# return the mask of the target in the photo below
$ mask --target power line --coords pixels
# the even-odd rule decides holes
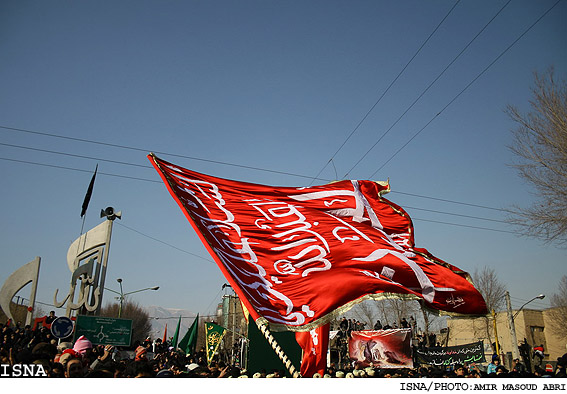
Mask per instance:
[[[411,193],[404,192],[398,191],[392,191],[389,193],[394,193],[406,195],[416,197],[438,201],[451,203],[469,206],[473,207],[486,209],[505,212],[509,212],[511,211],[501,208],[490,207],[488,206],[475,204],[455,201],[453,200],[443,199],[435,197],[419,195]]]
[[[442,113],[454,102],[475,82],[490,68],[505,54],[526,34],[558,4],[562,0],[559,0],[553,5],[533,23],[515,40],[502,52],[467,85],[447,104],[424,126],[416,133],[400,148],[380,167],[369,177],[371,178],[392,160],[396,156],[438,117]]]
[[[179,316],[159,317],[149,316],[149,319],[162,320],[177,319],[181,318],[182,319],[195,319],[196,316]],[[55,308],[56,309],[66,309],[63,307],[56,307],[51,303],[46,303],[41,301],[35,300],[35,303],[38,304]],[[214,314],[207,315],[203,315],[199,313],[199,319],[203,318],[216,317],[216,315]],[[28,298],[22,297],[18,297],[24,301],[30,301]]]
[[[405,211],[406,210],[411,209],[435,213],[448,215],[461,217],[474,219],[502,223],[507,223],[506,221],[502,220],[493,219],[480,217],[476,216],[459,214],[428,209],[412,207],[408,206],[404,206]]]
[[[508,212],[508,211],[504,209],[475,204],[468,203],[434,197],[430,196],[418,195],[416,194],[398,191],[392,191],[389,193],[396,193],[431,200],[451,203],[455,204],[499,211]],[[86,170],[70,167],[61,166],[22,160],[0,157],[0,160],[9,161],[19,163],[34,165],[81,172],[90,173],[92,174],[92,170]],[[124,175],[102,172],[98,172],[100,175],[116,177],[161,184],[162,180],[157,180],[144,178],[134,177]],[[96,160],[102,160],[101,158]]]
[[[96,157],[73,154],[67,152],[63,152],[12,144],[0,143],[0,145],[35,151],[40,151],[48,153],[86,159],[143,168],[152,168],[151,166],[113,160]],[[434,197],[399,191],[391,191],[391,193],[396,193],[416,197],[474,207],[499,211],[510,212],[501,208],[497,208],[445,199]],[[92,173],[92,170],[86,170],[50,164],[0,157],[0,160],[10,161],[41,166],[63,169],[82,172]],[[20,131],[66,139],[77,140],[75,137],[68,137],[54,134],[9,127],[0,125],[0,129],[4,129]],[[157,183],[163,183],[159,180],[150,179],[100,172],[99,174],[108,176],[119,177]],[[295,176],[312,179],[305,175],[288,173],[284,173],[274,170],[264,169],[262,171]],[[119,147],[119,145],[109,144],[104,142],[88,140],[94,144],[109,145]],[[239,167],[240,165],[231,163],[214,161],[229,166],[234,166]],[[331,182],[331,179],[317,178],[326,182]],[[87,140],[77,139],[83,142]],[[140,150],[146,153],[146,150]],[[167,155],[170,153],[162,153]]]
[[[15,162],[20,163],[40,166],[59,169],[89,173],[92,174],[92,170],[85,170],[77,168],[68,167],[56,165],[35,162],[8,158],[0,157],[0,160]],[[101,175],[122,178],[140,181],[150,182],[162,184],[163,182],[160,180],[156,180],[122,175],[102,172],[98,171],[96,175]]]
[[[217,303],[219,298],[220,293],[224,290],[221,288],[218,293],[214,296],[212,300],[209,304],[205,310],[206,311],[208,312],[215,301],[216,299]]]
[[[93,144],[140,152],[144,152],[146,154],[152,151],[157,154],[205,162],[253,170],[274,173],[282,175],[293,176],[309,179],[314,179],[313,177],[299,174],[275,170],[270,170],[262,168],[225,162],[221,161],[201,158],[191,156],[153,150],[110,143],[73,137],[59,135],[51,133],[42,132],[25,129],[11,127],[0,125],[0,129],[45,136],[79,142]],[[329,181],[325,179],[321,179],[319,180]]]
[[[0,157],[1,160],[27,164],[47,167],[52,168],[83,172],[91,174],[93,170],[85,170],[76,168],[54,165],[21,160]],[[161,184],[163,181],[115,174],[103,172],[98,172],[99,175],[115,177]],[[414,220],[428,221],[442,224],[488,230],[493,231],[507,232],[517,234],[513,232],[473,226],[429,220],[412,218]],[[487,207],[454,201],[425,196],[413,195],[421,198],[437,200],[466,205],[472,205],[480,208],[495,209],[495,208]],[[167,245],[167,243],[157,239],[121,224],[123,226],[142,235]],[[461,216],[467,216],[452,213],[437,211],[437,213],[443,213],[448,215]],[[176,247],[172,245],[169,245],[185,253],[192,254],[192,253]],[[484,218],[469,216],[472,218],[483,220],[491,220]],[[412,195],[409,193],[397,192],[403,194]],[[195,255],[196,257],[203,258],[202,256]],[[412,208],[416,210],[421,208]],[[426,211],[428,209],[420,209]]]
[[[425,94],[441,77],[461,56],[468,48],[482,33],[494,20],[508,5],[512,1],[509,0],[485,25],[468,43],[459,53],[441,72],[412,103],[398,118],[366,152],[345,175],[345,179],[351,171],[373,150],[376,146],[393,128],[411,109]]]
[[[204,260],[210,263],[216,264],[213,260],[206,258],[196,254],[177,247],[166,242],[156,238],[143,233],[137,230],[118,222],[116,222],[118,225],[136,233],[143,236],[170,247],[182,252]]]
[[[545,301],[537,298],[534,301],[533,297],[529,299],[524,299],[520,297],[510,296],[512,302],[516,302],[519,303],[524,304],[529,301],[530,301],[529,305],[534,304],[550,305],[549,294],[546,294],[546,298]]]
[[[57,151],[49,150],[27,146],[17,145],[4,143],[0,143],[0,145],[35,151],[39,151],[47,153],[80,158],[85,159],[112,163],[143,168],[151,168],[151,166],[127,162],[112,160],[96,157],[80,155]],[[416,197],[427,199],[480,208],[505,212],[509,212],[508,210],[481,205],[450,200],[399,191],[391,191],[391,193],[396,193]],[[10,161],[22,163],[68,170],[91,173],[93,170],[86,170],[62,166],[8,158],[4,158],[0,157],[0,160]],[[131,179],[159,183],[162,181],[136,177],[100,172],[99,174],[108,176],[128,178]],[[324,179],[320,179],[329,182],[331,180]],[[268,172],[272,170],[264,170]]]
[[[491,231],[505,233],[513,234],[517,235],[521,235],[521,233],[516,232],[512,231],[495,229],[491,228],[475,226],[461,224],[446,222],[433,220],[418,218],[412,218],[413,221],[422,221],[435,223],[449,225],[461,227],[477,229]]]
[[[459,4],[460,0],[458,0],[439,23],[406,64],[378,99],[374,104],[367,112],[351,132],[346,139],[331,157],[329,160],[318,173],[313,180],[318,178],[322,172],[327,166],[341,150],[344,146],[358,129],[391,88],[417,56],[448,17],[456,7]],[[310,185],[314,182],[312,181]]]
[[[149,165],[144,165],[133,163],[113,160],[100,158],[89,156],[74,154],[66,152],[61,152],[57,151],[49,150],[27,146],[17,145],[4,143],[0,143],[0,146],[4,146],[16,148],[47,153],[65,156],[86,159],[106,162],[123,165],[132,166],[151,169],[153,167]]]

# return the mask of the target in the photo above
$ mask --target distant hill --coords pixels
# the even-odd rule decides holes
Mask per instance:
[[[193,322],[197,314],[188,310],[169,308],[165,308],[158,306],[149,306],[145,308],[151,319],[152,328],[151,335],[152,339],[163,338],[165,327],[167,323],[167,336],[169,340],[175,333],[175,332],[179,318],[181,315],[180,336],[186,335],[185,334]]]

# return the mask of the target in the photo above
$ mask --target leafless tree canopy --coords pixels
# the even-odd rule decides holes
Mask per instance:
[[[563,276],[560,281],[558,289],[558,293],[554,294],[551,299],[551,304],[553,309],[549,310],[552,317],[551,326],[555,335],[560,338],[567,338],[567,276]]]
[[[553,68],[543,75],[535,73],[535,85],[532,89],[533,98],[530,102],[531,110],[528,114],[521,114],[518,109],[512,106],[507,106],[507,113],[519,126],[514,131],[514,142],[510,148],[519,160],[514,165],[521,175],[533,188],[532,193],[537,196],[536,203],[528,207],[515,207],[509,220],[519,228],[522,233],[543,239],[548,242],[563,244],[567,243],[567,86],[564,81],[557,82],[554,78]]]
[[[481,269],[475,269],[472,276],[473,281],[476,288],[481,293],[486,303],[488,311],[494,310],[497,311],[504,306],[506,287],[499,279],[495,270],[490,267],[486,266]]]
[[[150,317],[146,310],[138,304],[130,301],[124,301],[123,304],[121,314],[121,318],[133,320],[132,325],[132,344],[137,341],[143,342],[151,330],[151,326]],[[100,316],[118,318],[119,307],[120,307],[118,303],[113,303],[103,307],[100,312]]]
[[[506,289],[504,284],[499,279],[494,269],[490,267],[486,266],[481,269],[477,269],[473,272],[472,277],[475,286],[484,298],[488,311],[497,311],[503,307],[505,302],[505,295]],[[491,344],[493,340],[492,333],[493,320],[488,316],[484,316],[481,325],[480,332],[476,333],[479,337],[486,337]]]

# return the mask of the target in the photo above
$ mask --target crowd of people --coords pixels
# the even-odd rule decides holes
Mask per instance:
[[[263,370],[252,373],[237,366],[229,365],[217,359],[207,363],[204,347],[191,356],[177,350],[158,339],[152,341],[148,338],[128,349],[118,349],[110,345],[93,345],[89,339],[82,336],[74,341],[65,341],[61,342],[54,338],[47,327],[41,327],[35,330],[28,326],[0,324],[1,337],[0,358],[3,376],[12,376],[9,369],[18,364],[40,364],[48,377],[73,378],[80,377],[101,378],[124,377],[128,378],[149,377],[224,378],[281,378],[286,376],[285,370],[281,369],[267,371]],[[558,359],[556,370],[549,371],[538,367],[532,374],[517,359],[510,370],[502,366],[495,357],[485,370],[474,364],[454,365],[449,368],[442,368],[431,366],[421,366],[417,368],[383,369],[370,367],[362,368],[356,365],[342,366],[331,364],[323,374],[316,374],[313,378],[412,378],[467,377],[471,378],[488,377],[567,377],[565,370],[567,362],[567,354]]]

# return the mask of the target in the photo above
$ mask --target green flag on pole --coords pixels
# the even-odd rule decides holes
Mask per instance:
[[[199,314],[198,313],[192,325],[187,332],[183,338],[179,343],[178,347],[183,350],[187,354],[195,354],[195,348],[197,343],[198,329]]]
[[[206,345],[207,359],[209,365],[224,335],[226,330],[222,327],[216,324],[205,322],[205,333]]]
[[[180,325],[181,321],[181,317],[180,315],[177,326],[175,333],[173,337],[171,346],[175,349],[176,349],[178,344]]]

